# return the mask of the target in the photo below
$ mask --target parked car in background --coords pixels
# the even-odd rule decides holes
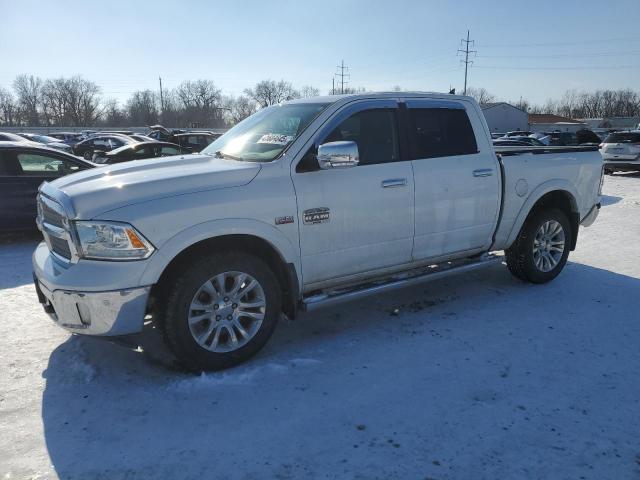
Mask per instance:
[[[603,142],[601,146],[601,152],[604,162],[604,167],[605,173],[612,173],[616,171],[640,171],[640,130],[632,131],[615,132],[608,135]]]
[[[43,182],[50,181],[65,175],[93,167],[96,165],[60,151],[25,142],[0,142],[0,232],[36,228],[35,220],[37,215],[36,198],[38,188]]]
[[[100,131],[93,134],[91,135],[94,136],[117,135],[126,135],[128,136],[134,134],[135,132],[128,130],[110,130],[108,131]]]
[[[545,143],[544,143],[536,138],[528,136],[512,136],[514,137],[510,137],[505,141],[515,141],[520,143],[524,145],[537,146],[546,146]],[[494,144],[495,146],[495,141]]]
[[[154,141],[156,140],[152,138],[145,135],[139,134],[130,134],[126,136],[128,136],[138,142],[143,142]]]
[[[544,132],[549,138],[549,146],[567,146],[590,145],[599,145],[601,141],[599,137],[592,131],[587,129],[582,129],[575,132],[562,132],[558,131],[552,132]]]
[[[27,139],[26,138],[16,134],[8,132],[0,132],[0,142],[6,141],[15,142],[23,142],[38,143]]]
[[[51,137],[46,135],[35,134],[31,133],[19,133],[19,135],[28,140],[46,145],[47,147],[52,148],[63,151],[67,153],[72,153],[72,147],[56,138]]]
[[[137,143],[134,139],[124,135],[117,135],[106,135],[94,136],[76,144],[73,148],[73,153],[76,155],[81,156],[87,160],[91,160],[93,157],[95,152],[107,152],[131,143]]]
[[[532,145],[530,142],[512,139],[502,138],[498,138],[500,139],[493,140],[493,144],[495,147],[502,146],[510,146],[514,147],[516,146],[520,147],[535,146],[544,146],[544,144],[540,145]]]
[[[186,131],[181,129],[174,129],[170,130],[165,127],[161,125],[154,125],[150,126],[150,130],[146,135],[158,141],[164,141],[173,142],[173,136],[182,133],[186,133]]]
[[[54,138],[72,147],[77,143],[85,139],[84,135],[80,133],[70,132],[54,132],[49,134],[49,136]]]
[[[111,164],[120,163],[133,160],[139,160],[177,155],[192,153],[191,150],[176,144],[165,142],[150,141],[152,142],[144,142],[129,144],[106,153],[100,153],[95,156],[93,161],[98,164]]]
[[[503,137],[509,138],[510,137],[517,137],[528,136],[532,134],[532,132],[528,131],[510,131],[503,135]]]
[[[194,152],[200,152],[215,140],[221,136],[221,134],[216,134],[209,132],[189,132],[172,135],[172,142],[185,147],[189,148]]]
[[[490,134],[492,139],[497,139],[502,137],[506,135],[503,133],[499,133],[495,132]]]

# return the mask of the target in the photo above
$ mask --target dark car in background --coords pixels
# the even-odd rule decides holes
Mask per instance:
[[[83,134],[79,133],[71,132],[53,132],[48,134],[49,136],[54,138],[64,143],[65,143],[71,147],[78,143],[86,138]]]
[[[63,142],[56,138],[46,135],[37,134],[31,133],[17,133],[22,137],[33,142],[40,143],[48,147],[63,151],[67,153],[72,153],[72,148],[67,144]]]
[[[521,147],[540,146],[538,145],[533,145],[529,142],[518,140],[507,139],[503,138],[500,138],[493,141],[493,146],[510,147]],[[541,145],[544,146],[544,144]]]
[[[520,145],[525,146],[546,146],[545,144],[536,138],[527,136],[512,136],[514,137],[504,138],[498,139],[498,141],[505,141],[509,142],[512,141],[519,142]],[[496,145],[496,141],[494,141],[494,145]]]
[[[94,164],[57,150],[21,142],[0,142],[0,231],[4,232],[18,230],[35,229],[35,219],[37,214],[36,203],[36,197],[39,185],[46,181],[50,181],[65,175],[94,167]]]
[[[575,132],[545,132],[545,135],[549,135],[549,146],[567,146],[590,145],[599,145],[601,142],[600,138],[593,131],[586,129],[582,129]]]
[[[130,137],[123,135],[114,135],[104,135],[94,136],[76,144],[73,148],[73,153],[76,155],[81,156],[87,160],[91,160],[96,152],[107,152],[121,147],[125,145],[135,143],[135,140]]]
[[[221,136],[221,134],[216,134],[209,132],[187,132],[173,135],[172,142],[191,149],[194,152],[200,152],[215,140]]]
[[[139,160],[192,153],[190,149],[173,143],[152,141],[150,142],[142,142],[126,145],[120,148],[96,156],[94,162],[98,164],[112,164],[135,160]]]

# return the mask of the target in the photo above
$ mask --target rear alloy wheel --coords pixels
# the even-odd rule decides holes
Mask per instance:
[[[570,250],[570,240],[572,236],[571,226],[565,214],[557,209],[544,209],[534,213],[527,219],[514,243],[505,251],[508,268],[514,276],[520,279],[534,283],[545,283],[555,278],[565,266]]]
[[[549,220],[542,224],[536,233],[533,243],[533,256],[534,262],[539,271],[546,272],[552,271],[558,264],[562,258],[565,248],[565,235],[561,224],[555,220]]]
[[[262,348],[273,333],[281,312],[281,292],[279,283],[270,268],[258,257],[240,252],[226,252],[196,257],[172,278],[167,280],[169,292],[166,300],[159,299],[158,322],[167,344],[178,359],[186,368],[196,371],[225,369],[248,359]]]

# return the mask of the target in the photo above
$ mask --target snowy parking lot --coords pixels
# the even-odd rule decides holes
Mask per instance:
[[[5,239],[0,244],[0,479],[34,478],[91,479],[185,478],[256,479],[266,478],[493,479],[639,479],[640,473],[640,174],[620,174],[606,178],[601,214],[593,227],[582,230],[565,271],[553,282],[539,287],[518,282],[501,266],[300,316],[295,322],[281,323],[267,347],[249,363],[229,371],[196,376],[178,370],[161,356],[96,339],[71,336],[54,325],[37,302],[31,278],[30,255],[39,238],[35,235]]]

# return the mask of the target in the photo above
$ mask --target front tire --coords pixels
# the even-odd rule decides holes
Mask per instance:
[[[83,157],[85,160],[90,161],[91,161],[93,156],[93,152],[92,152],[88,150],[84,152]]]
[[[219,370],[231,367],[246,360],[258,352],[266,343],[273,333],[281,312],[281,291],[275,275],[261,259],[245,253],[233,252],[209,255],[195,260],[170,280],[173,284],[159,319],[166,343],[182,365],[193,371]]]
[[[536,212],[527,219],[514,243],[505,251],[507,264],[510,271],[514,276],[522,280],[539,284],[551,281],[561,272],[565,265],[569,254],[572,235],[571,226],[566,216],[560,209],[544,209]]]

